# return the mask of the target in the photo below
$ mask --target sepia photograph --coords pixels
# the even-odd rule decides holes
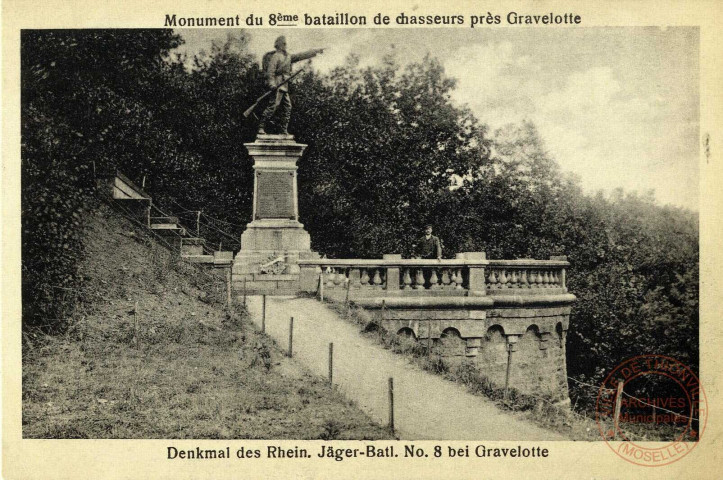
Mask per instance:
[[[617,454],[632,462],[645,462],[655,456],[634,442],[679,442],[690,452],[705,429],[706,401],[699,384],[699,29],[695,27],[613,27],[554,29],[288,29],[25,29],[21,34],[22,436],[31,439],[186,439],[623,441],[632,445]],[[323,443],[300,449],[263,448],[264,458],[334,456],[340,453]],[[361,447],[347,457],[407,455],[404,447]],[[168,459],[231,455],[225,450],[169,449]],[[540,449],[522,448],[518,456],[541,456]]]

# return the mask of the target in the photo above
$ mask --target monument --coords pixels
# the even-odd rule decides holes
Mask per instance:
[[[317,254],[311,251],[309,234],[298,220],[297,163],[307,145],[296,143],[292,134],[281,135],[259,134],[254,143],[246,143],[245,147],[254,160],[254,187],[252,219],[241,236],[241,249],[235,258],[232,272],[235,290],[241,292],[245,286],[247,294],[293,294],[298,291],[299,271],[298,260],[319,258]]]
[[[324,50],[318,49],[291,55],[286,52],[286,39],[281,35],[274,43],[275,50],[264,55],[263,68],[269,90],[243,113],[246,118],[268,97],[270,101],[261,116],[257,138],[254,142],[244,144],[254,161],[254,182],[252,220],[241,236],[241,248],[234,261],[232,276],[236,291],[244,291],[248,294],[296,294],[299,284],[299,259],[313,259],[319,256],[310,249],[310,237],[299,221],[297,185],[297,163],[307,145],[297,143],[287,129],[291,111],[288,84],[301,70],[291,74],[291,64],[316,56]],[[276,118],[277,134],[267,134],[264,127]]]

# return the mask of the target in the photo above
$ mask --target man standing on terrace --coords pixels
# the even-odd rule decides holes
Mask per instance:
[[[442,251],[440,239],[432,234],[433,229],[431,225],[425,225],[425,234],[417,243],[416,247],[417,257],[424,259],[436,259],[440,260],[442,256]]]

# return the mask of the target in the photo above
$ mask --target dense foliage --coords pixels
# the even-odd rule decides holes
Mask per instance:
[[[616,190],[609,197],[584,195],[575,179],[561,173],[547,152],[533,125],[526,123],[495,132],[492,160],[477,176],[449,194],[452,200],[442,216],[449,226],[444,230],[455,233],[448,239],[461,251],[485,249],[489,258],[547,258],[551,255],[567,255],[572,265],[568,278],[568,289],[578,297],[568,334],[568,374],[596,385],[620,362],[635,355],[653,353],[670,355],[698,370],[698,216],[692,212],[674,207],[656,205],[652,193],[642,196]],[[596,392],[571,382],[573,394],[588,406],[593,402]],[[466,228],[454,229],[462,221]]]
[[[324,75],[312,69],[295,81],[291,130],[300,142],[309,144],[299,166],[300,210],[316,251],[335,257],[375,257],[387,252],[408,254],[424,223],[431,223],[444,242],[446,257],[460,251],[486,251],[489,258],[543,258],[567,254],[572,264],[567,285],[578,297],[568,338],[569,375],[596,382],[619,361],[640,353],[665,353],[693,366],[698,363],[698,215],[681,209],[656,205],[652,196],[616,192],[610,197],[584,195],[577,181],[560,172],[532,124],[511,125],[490,135],[468,110],[454,105],[449,98],[456,84],[433,57],[401,67],[391,56],[380,66],[361,68],[354,59]],[[26,325],[61,324],[49,298],[38,295],[51,285],[75,288],[74,263],[83,252],[79,228],[92,184],[92,161],[99,168],[117,167],[133,179],[146,175],[151,193],[160,204],[201,210],[227,223],[231,235],[238,236],[251,211],[251,161],[241,144],[253,140],[256,126],[245,121],[240,113],[264,91],[257,59],[247,54],[247,36],[238,36],[193,59],[168,56],[180,39],[168,31],[53,31],[25,33],[23,39],[23,256],[24,316]]]
[[[82,279],[78,278],[76,263],[83,253],[82,232],[83,217],[92,203],[94,169],[156,160],[168,145],[157,132],[165,127],[157,122],[157,113],[164,99],[162,77],[166,67],[162,57],[179,44],[179,39],[167,31],[80,30],[60,31],[26,31],[21,38],[22,162],[22,203],[23,315],[25,325],[42,326],[50,330],[63,329],[67,313],[65,298],[75,298]]]
[[[295,129],[301,142],[310,144],[300,166],[300,209],[318,250],[339,257],[377,257],[384,253],[410,254],[412,245],[426,223],[437,223],[435,212],[454,175],[467,175],[488,161],[484,129],[469,111],[453,106],[449,97],[455,81],[446,77],[440,64],[431,57],[402,69],[389,57],[382,67],[359,70],[354,57],[346,64],[324,76],[308,75],[298,87],[299,97]]]

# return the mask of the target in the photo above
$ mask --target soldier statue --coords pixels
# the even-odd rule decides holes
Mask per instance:
[[[288,127],[291,111],[291,101],[289,95],[288,81],[291,77],[293,63],[314,57],[318,54],[323,53],[324,49],[315,49],[293,55],[289,55],[286,50],[287,46],[285,36],[279,36],[274,43],[275,50],[264,54],[262,65],[268,86],[276,91],[275,100],[270,102],[261,117],[258,134],[266,134],[265,128],[275,114],[278,114],[278,119],[275,123],[279,125],[282,134],[288,134]]]

